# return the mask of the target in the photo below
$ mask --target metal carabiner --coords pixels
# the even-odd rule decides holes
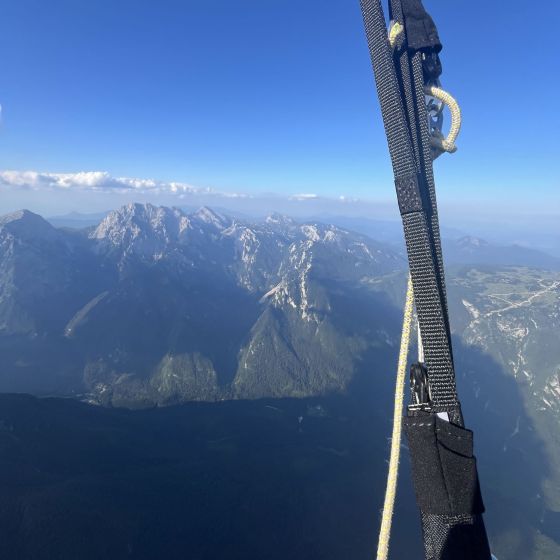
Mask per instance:
[[[443,113],[445,105],[442,101],[430,95],[425,95],[425,99],[428,118],[428,127],[430,136],[441,137],[443,138]],[[436,82],[430,85],[440,86],[439,79]]]

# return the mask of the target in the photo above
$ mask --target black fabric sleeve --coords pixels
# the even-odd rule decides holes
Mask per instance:
[[[402,10],[406,31],[406,35],[409,49],[416,50],[434,49],[437,54],[441,51],[442,47],[436,27],[432,18],[426,11],[421,0],[401,0]]]

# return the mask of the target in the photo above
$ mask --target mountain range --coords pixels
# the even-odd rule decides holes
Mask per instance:
[[[0,383],[0,389],[50,393],[88,393],[90,398],[106,404],[167,404],[191,399],[214,400],[231,397],[306,396],[344,389],[352,380],[357,360],[367,352],[386,351],[396,342],[388,338],[384,316],[364,326],[362,318],[368,305],[377,305],[378,293],[367,289],[366,303],[362,302],[363,278],[376,278],[405,266],[401,255],[367,237],[332,226],[295,222],[283,216],[272,216],[257,224],[241,223],[205,208],[188,215],[178,209],[132,204],[110,214],[94,229],[79,232],[57,229],[35,214],[23,211],[1,218],[0,338],[5,357]]]
[[[94,514],[108,521],[96,546],[106,544],[119,557],[125,544],[136,551],[143,541],[120,523],[127,516],[101,497],[109,491],[90,448],[107,457],[130,471],[131,480],[143,477],[136,490],[149,502],[155,485],[171,472],[185,496],[192,494],[178,473],[185,468],[211,496],[214,480],[201,477],[201,463],[218,477],[235,477],[247,498],[264,507],[268,497],[288,515],[299,515],[275,492],[253,482],[260,472],[247,467],[258,455],[277,481],[283,476],[274,464],[311,476],[305,465],[320,465],[324,453],[334,461],[322,475],[332,482],[335,471],[352,491],[356,512],[367,507],[358,497],[366,464],[380,493],[384,477],[385,435],[389,434],[394,370],[397,357],[407,264],[401,248],[333,224],[296,220],[277,214],[258,221],[231,217],[205,207],[194,212],[133,203],[107,214],[99,224],[81,229],[57,228],[36,214],[24,210],[0,217],[0,391],[76,398],[37,400],[0,395],[0,470],[17,488],[43,488],[29,503],[22,493],[1,496],[9,520],[47,502],[43,491],[73,505],[67,510],[76,513],[77,498],[87,496]],[[560,278],[555,262],[533,252],[504,252],[476,238],[464,237],[445,248],[450,311],[459,388],[468,425],[475,430],[492,544],[499,557],[553,559],[560,553],[560,430],[560,355],[557,340],[560,312]],[[365,559],[371,546],[366,526],[340,524],[341,537],[358,543],[345,553]],[[328,496],[329,508],[345,508],[343,487],[332,491],[308,483],[317,493],[305,507],[320,507],[317,496]],[[43,506],[87,541],[87,517],[70,519],[54,505]],[[308,551],[285,552],[299,558],[329,556],[320,532],[308,526],[315,538]],[[191,457],[167,438],[176,424],[189,448],[200,449]],[[25,524],[14,527],[13,549],[0,550],[5,556],[22,545]],[[271,535],[279,520],[262,510],[262,530]],[[294,439],[294,428],[304,439],[319,455],[308,456]],[[59,449],[62,463],[43,463],[50,447]],[[64,542],[59,557],[74,557],[77,549]],[[30,513],[26,522],[38,530],[46,521]],[[221,457],[225,471],[216,474],[213,457]],[[336,535],[336,517],[322,519]],[[413,554],[414,547],[402,543],[401,554]],[[147,528],[155,522],[150,515],[138,523]],[[412,498],[405,467],[405,495]],[[80,450],[83,461],[75,459],[71,445]],[[233,528],[222,533],[237,543]],[[204,450],[197,447],[201,441],[214,442]],[[196,557],[213,558],[214,550]],[[237,555],[248,554],[240,543]],[[198,434],[186,426],[201,426]],[[74,421],[82,431],[72,432]]]
[[[513,228],[496,229],[486,228],[492,242],[478,235],[473,235],[460,228],[442,225],[441,230],[443,242],[446,249],[448,262],[456,264],[486,264],[510,266],[527,266],[560,270],[560,260],[556,240],[552,233],[549,237],[543,236],[542,241],[536,232],[532,237],[526,230],[518,231]],[[379,219],[324,213],[298,219],[302,222],[323,223],[333,224],[344,229],[360,233],[394,248],[404,254],[404,245],[401,222],[396,220]],[[109,212],[83,214],[72,212],[64,215],[48,217],[47,221],[57,228],[81,229],[98,225],[106,217]],[[217,211],[249,223],[260,221],[259,214],[248,214],[226,208]],[[181,207],[184,212],[191,213],[197,209]],[[517,238],[526,238],[525,243],[513,242]]]

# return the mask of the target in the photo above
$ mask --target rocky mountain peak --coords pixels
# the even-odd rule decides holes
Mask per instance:
[[[275,212],[266,217],[265,223],[272,225],[294,225],[296,222],[291,217]]]
[[[456,241],[457,246],[463,249],[478,249],[482,247],[488,246],[490,244],[486,240],[473,236],[464,236]]]
[[[26,240],[38,239],[44,241],[52,240],[58,237],[58,231],[42,217],[28,210],[23,209],[0,217],[0,232],[5,232],[15,237]]]
[[[231,220],[225,216],[222,215],[207,206],[203,206],[190,216],[194,220],[196,220],[205,224],[210,225],[218,229],[222,229],[226,228],[231,224]]]
[[[177,239],[178,235],[189,227],[189,219],[181,210],[176,208],[160,207],[150,204],[131,203],[108,214],[90,236],[91,238],[108,242],[114,245],[135,243],[141,240],[168,243]]]

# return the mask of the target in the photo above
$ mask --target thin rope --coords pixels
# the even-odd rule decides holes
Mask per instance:
[[[385,498],[383,508],[377,553],[377,560],[387,560],[388,556],[392,520],[396,495],[401,439],[404,392],[411,328],[412,323],[414,298],[412,280],[409,274],[408,280],[398,365],[394,404],[394,414],[389,465]]]
[[[435,98],[442,102],[448,107],[451,114],[451,122],[450,129],[446,138],[431,137],[431,142],[438,148],[450,153],[454,153],[457,149],[455,142],[459,134],[462,122],[462,117],[460,108],[453,96],[441,88],[431,85],[424,88],[425,94]]]

